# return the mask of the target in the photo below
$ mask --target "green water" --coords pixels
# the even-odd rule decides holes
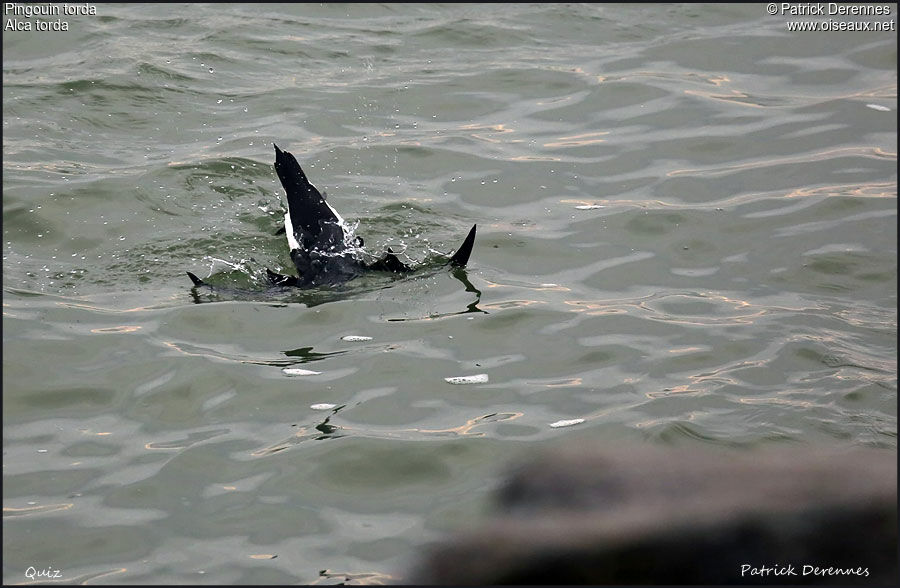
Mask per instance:
[[[55,570],[69,583],[368,583],[401,581],[419,546],[479,521],[508,464],[549,444],[664,444],[753,448],[774,444],[868,446],[897,450],[897,33],[788,33],[787,17],[766,15],[764,5],[99,5],[95,15],[67,17],[68,31],[3,33],[3,582],[25,582],[28,569]],[[389,246],[429,270],[403,280],[371,275],[336,291],[260,294],[264,269],[291,271],[287,245],[278,230],[283,195],[273,167],[273,142],[290,151],[375,254]],[[427,266],[437,253],[454,250],[476,222],[479,235],[467,270],[454,273]],[[193,295],[185,270],[253,295]],[[487,383],[453,386],[444,378],[487,374]],[[289,377],[284,368],[320,372]]]

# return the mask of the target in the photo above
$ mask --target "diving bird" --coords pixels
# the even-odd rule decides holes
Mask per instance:
[[[343,218],[308,179],[294,156],[273,144],[276,152],[275,169],[287,196],[288,211],[284,215],[284,230],[289,246],[291,259],[297,271],[297,276],[283,275],[266,269],[268,280],[272,286],[289,286],[304,288],[341,284],[369,271],[379,271],[400,274],[410,273],[414,269],[403,263],[389,247],[384,255],[373,263],[366,263],[358,258],[357,254],[364,245],[361,237],[352,238]],[[460,248],[448,258],[446,265],[465,268],[473,248],[477,225],[473,225]],[[208,285],[190,272],[186,272],[196,286]]]

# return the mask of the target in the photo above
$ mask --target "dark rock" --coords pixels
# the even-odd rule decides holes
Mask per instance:
[[[819,451],[798,448],[749,452],[638,448],[616,451],[594,451],[572,448],[552,452],[520,467],[498,493],[498,516],[480,528],[429,548],[410,579],[419,584],[493,585],[501,584],[897,584],[898,574],[896,451],[879,450]]]

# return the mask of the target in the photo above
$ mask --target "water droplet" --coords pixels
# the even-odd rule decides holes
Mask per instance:
[[[318,375],[323,372],[320,372],[298,368],[283,368],[282,371],[285,375],[292,376],[297,376]]]
[[[489,379],[487,374],[478,374],[470,376],[461,376],[444,378],[445,381],[451,384],[459,385],[468,384],[487,383]]]
[[[549,424],[550,427],[557,428],[570,426],[582,423],[586,420],[582,419],[578,418],[580,419],[562,420]]]

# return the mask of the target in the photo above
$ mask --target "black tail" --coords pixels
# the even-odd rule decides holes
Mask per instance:
[[[455,267],[465,267],[467,263],[473,248],[476,234],[477,225],[473,225],[462,245],[450,259],[449,264]]]
[[[194,284],[194,286],[201,286],[206,284],[199,278],[195,275],[190,272],[186,272],[187,274]]]

